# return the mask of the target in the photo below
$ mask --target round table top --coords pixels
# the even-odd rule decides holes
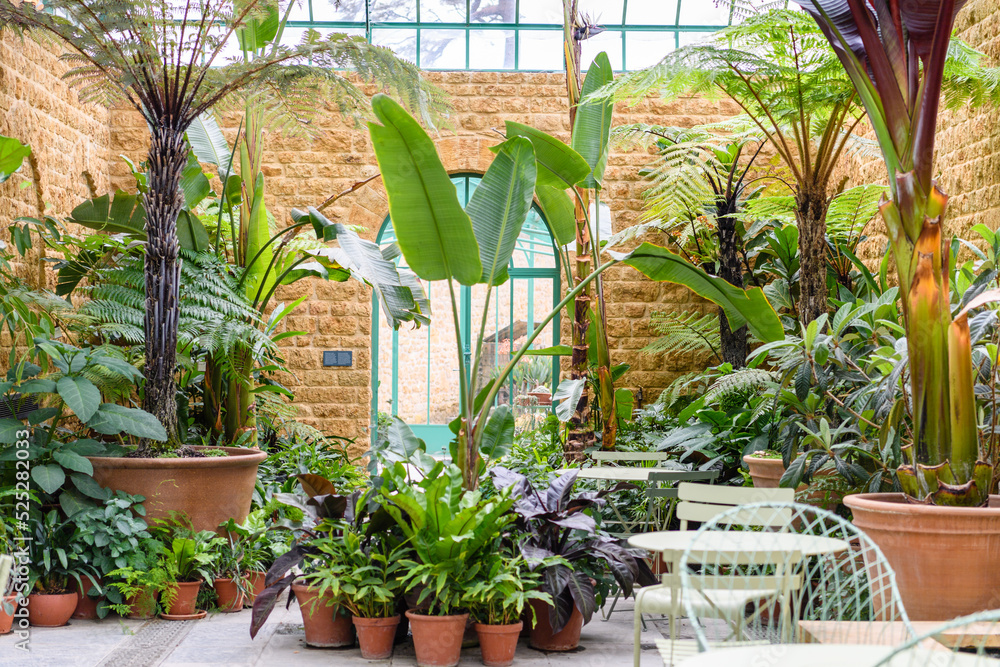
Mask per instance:
[[[697,540],[698,552],[776,551],[787,552],[799,552],[804,556],[811,556],[841,552],[849,549],[849,543],[840,539],[788,532],[777,532],[720,530],[701,533]],[[683,552],[695,543],[695,536],[700,533],[696,529],[685,531],[663,531],[651,532],[634,535],[627,540],[630,546],[654,552]]]
[[[649,481],[649,475],[653,472],[678,472],[671,468],[653,467],[600,466],[586,468],[564,469],[557,471],[561,474],[576,469],[578,479],[617,481],[644,482]]]
[[[725,648],[716,648],[689,658],[680,663],[681,667],[757,667],[762,664],[771,667],[876,667],[923,667],[940,664],[949,667],[996,667],[1000,662],[994,659],[974,655],[924,649],[916,647],[893,657],[891,661],[881,664],[894,648],[887,646],[836,644],[772,644],[772,645]],[[941,662],[936,661],[937,657],[944,658]]]

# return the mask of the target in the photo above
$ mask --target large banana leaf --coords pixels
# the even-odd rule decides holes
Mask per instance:
[[[124,233],[135,237],[140,240],[146,240],[146,233],[144,227],[146,215],[139,196],[129,194],[119,189],[113,197],[105,195],[83,202],[72,210],[69,221],[92,229],[112,234]]]
[[[382,93],[372,99],[373,112],[381,123],[369,122],[369,129],[377,160],[388,196],[390,214],[398,244],[410,268],[421,278],[431,281],[453,278],[465,286],[480,282],[482,271],[479,250],[470,218],[458,201],[457,192],[437,154],[433,142],[415,120],[398,104]]]
[[[546,185],[536,185],[536,194],[540,206],[554,238],[559,246],[564,246],[575,241],[576,229],[575,208],[572,200],[563,188]]]
[[[187,138],[192,152],[200,162],[213,165],[217,168],[221,179],[231,171],[232,152],[224,135],[214,116],[206,112],[198,116],[188,129]]]
[[[498,285],[508,280],[508,267],[524,222],[532,204],[536,175],[535,157],[531,142],[523,137],[513,137],[500,145],[496,156],[469,201],[466,211],[471,219],[480,254],[480,259],[483,269],[482,282]]]
[[[28,156],[31,152],[30,147],[13,138],[0,135],[0,183],[4,182],[15,172],[21,167],[24,158]]]
[[[572,187],[584,180],[591,172],[591,167],[581,155],[563,142],[544,132],[523,124],[506,121],[506,134],[508,138],[518,136],[528,138],[533,144],[538,168],[537,181],[538,185],[548,185],[561,189]]]
[[[784,333],[780,320],[760,288],[744,290],[735,287],[723,279],[709,274],[666,249],[649,243],[644,243],[633,251],[625,255],[610,253],[615,257],[653,280],[681,284],[703,297],[723,308],[732,328],[736,329],[746,324],[754,335],[763,342],[771,342],[783,339]]]
[[[589,96],[613,81],[614,77],[613,71],[606,53],[600,52],[590,66],[582,87],[581,101],[577,108],[572,134],[571,144],[573,149],[583,157],[591,168],[591,173],[579,184],[586,189],[600,189],[608,158],[608,149],[613,112],[613,98],[608,96],[589,100]]]

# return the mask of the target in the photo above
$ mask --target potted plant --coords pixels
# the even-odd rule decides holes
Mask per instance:
[[[513,664],[517,644],[523,625],[522,617],[528,612],[533,616],[534,610],[529,605],[530,600],[536,600],[546,606],[551,606],[553,600],[550,595],[539,590],[541,583],[541,570],[531,571],[523,556],[494,551],[486,556],[477,580],[465,593],[480,641],[483,664],[489,667],[507,667]]]
[[[81,555],[84,560],[92,565],[100,576],[95,580],[87,576],[81,578],[84,587],[77,590],[79,599],[73,618],[92,619],[104,616],[107,610],[99,604],[105,598],[101,582],[107,573],[125,567],[134,561],[140,552],[140,543],[151,538],[145,522],[141,517],[145,514],[141,496],[131,496],[119,491],[109,496],[102,506],[85,509],[72,517],[79,530],[80,539],[83,544]]]
[[[997,290],[985,292],[953,314],[949,283],[950,241],[945,234],[944,218],[948,197],[934,179],[934,144],[943,88],[950,88],[944,104],[964,106],[993,99],[980,93],[981,72],[966,59],[955,70],[947,63],[955,16],[965,2],[901,3],[879,0],[862,3],[804,0],[800,5],[812,15],[836,51],[864,105],[888,171],[889,195],[880,206],[896,268],[905,321],[910,384],[909,400],[890,413],[886,428],[900,429],[906,406],[912,406],[913,443],[906,449],[907,462],[895,471],[904,494],[858,494],[844,499],[858,525],[878,544],[892,565],[908,615],[915,620],[942,620],[996,606],[995,596],[1000,587],[995,545],[1000,536],[1000,508],[991,508],[989,494],[996,487],[991,464],[981,459],[968,312],[998,298]]]
[[[321,539],[313,542],[322,554],[319,566],[305,578],[319,595],[328,595],[337,600],[350,612],[357,635],[362,657],[369,660],[384,660],[391,657],[397,628],[401,619],[397,607],[409,552],[405,546],[391,547],[388,533],[382,533],[367,537],[355,530],[351,524],[343,522],[336,536]]]
[[[513,519],[509,512],[512,502],[504,492],[485,499],[479,491],[469,491],[464,488],[462,471],[456,466],[431,459],[420,451],[410,460],[410,465],[420,467],[423,478],[411,484],[406,464],[399,462],[383,471],[382,501],[385,510],[394,519],[413,551],[413,559],[404,560],[403,588],[411,595],[410,608],[406,613],[413,636],[418,665],[446,667],[458,664],[468,618],[466,592],[476,579],[484,557]]]
[[[140,569],[130,566],[117,569],[107,573],[107,582],[108,608],[118,614],[132,619],[147,620],[154,618],[157,612],[157,603],[160,593],[172,584],[172,579],[163,566],[156,563],[155,551],[150,553],[150,569]]]
[[[572,470],[559,476],[544,490],[534,489],[527,477],[496,465],[491,471],[496,488],[508,490],[514,500],[513,509],[518,518],[515,529],[521,533],[519,547],[531,570],[540,569],[544,583],[540,590],[551,596],[551,604],[535,599],[529,600],[536,617],[531,633],[531,645],[542,650],[565,651],[578,647],[581,628],[598,608],[598,593],[594,582],[609,570],[624,595],[629,596],[635,584],[650,585],[656,583],[656,578],[644,560],[645,552],[623,546],[615,538],[599,530],[593,517],[584,512],[589,509],[599,510],[605,503],[603,495],[633,486],[622,482],[609,490],[572,494],[578,471]]]
[[[189,518],[183,515],[173,514],[168,519],[157,521],[150,531],[161,541],[159,564],[166,573],[168,580],[161,594],[161,601],[165,610],[161,617],[167,620],[191,620],[205,617],[206,611],[197,609],[198,596],[203,583],[212,579],[212,573],[215,566],[217,544],[223,540],[212,531],[195,531]]]
[[[268,514],[263,507],[251,512],[242,526],[232,519],[219,526],[221,530],[231,537],[235,536],[242,551],[242,563],[244,604],[251,607],[257,594],[263,590],[267,571],[276,558],[275,549],[276,543],[282,547],[282,553],[287,550],[286,542],[273,540],[271,528],[268,523]]]
[[[79,529],[70,521],[60,521],[59,512],[54,509],[41,516],[29,520],[32,530],[27,546],[30,568],[27,589],[31,591],[27,602],[29,623],[41,627],[55,627],[64,625],[68,622],[77,606],[77,595],[72,584],[82,587],[81,578],[88,575],[96,580],[98,573],[82,556]]]
[[[242,611],[249,584],[246,575],[244,560],[246,551],[243,538],[237,530],[235,523],[231,518],[228,523],[221,526],[227,535],[213,541],[213,569],[213,587],[217,595],[217,605],[220,611],[228,613]],[[233,530],[229,530],[231,524]]]

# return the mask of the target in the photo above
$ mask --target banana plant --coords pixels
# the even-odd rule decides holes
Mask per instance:
[[[888,170],[889,196],[879,203],[896,264],[907,335],[914,436],[914,443],[908,450],[909,462],[898,469],[898,478],[906,494],[921,501],[940,505],[983,506],[993,485],[991,466],[980,459],[968,312],[1000,297],[1000,290],[983,293],[953,315],[949,295],[949,245],[943,225],[948,197],[932,176],[936,125],[948,68],[963,68],[961,89],[947,99],[948,104],[986,101],[997,96],[973,58],[950,59],[949,52],[968,48],[950,41],[956,15],[966,1],[955,0],[927,3],[884,0],[804,0],[799,4],[813,16],[844,66],[866,111]]]
[[[507,280],[507,267],[534,196],[570,204],[562,222],[572,221],[572,205],[565,193],[592,176],[592,170],[580,154],[549,134],[508,121],[506,140],[492,149],[496,156],[464,210],[431,138],[401,106],[385,95],[376,95],[371,103],[378,122],[369,122],[369,131],[388,198],[390,215],[399,248],[409,267],[424,281],[446,281],[452,306],[459,373],[459,416],[454,427],[453,460],[462,473],[464,488],[476,489],[480,471],[480,451],[487,451],[498,441],[511,436],[514,426],[504,405],[493,409],[498,390],[550,321],[604,271],[621,262],[656,280],[682,283],[722,307],[735,327],[746,324],[762,342],[783,338],[781,323],[759,288],[743,291],[687,262],[664,248],[645,243],[629,254],[615,255],[575,285],[536,327],[505,367],[482,387],[476,386],[488,313],[484,305],[470,369],[466,365],[454,285],[486,285],[485,304],[489,304],[491,289]],[[548,219],[554,230],[560,227],[560,219]]]

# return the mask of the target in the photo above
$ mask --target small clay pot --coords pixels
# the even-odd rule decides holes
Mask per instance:
[[[461,646],[469,614],[434,616],[417,613],[409,609],[405,614],[409,618],[418,667],[455,667],[459,663],[461,656]]]
[[[10,633],[12,628],[14,615],[17,609],[17,595],[10,595],[5,597],[4,596],[2,603],[0,603],[0,635],[2,635]],[[13,605],[15,609],[11,609],[11,613],[7,613],[4,608],[5,605]]]
[[[393,652],[393,647],[396,629],[400,622],[400,615],[386,618],[371,618],[353,617],[353,623],[356,630],[362,657],[368,660],[384,660],[390,658]]]
[[[248,593],[245,596],[244,605],[251,608],[257,596],[263,591],[265,587],[266,572],[254,571],[249,571],[245,577],[247,584]]]
[[[499,625],[475,624],[475,628],[479,638],[483,664],[487,667],[509,667],[513,663],[520,633],[524,622],[508,625]]]
[[[156,610],[157,595],[155,590],[148,587],[143,587],[139,592],[127,599],[127,602],[130,607],[130,611],[127,616],[129,619],[147,620],[154,618]]]
[[[196,605],[199,591],[202,583],[201,580],[192,582],[177,582],[166,588],[165,595],[165,600],[174,600],[167,607],[167,614],[173,616],[184,616],[196,614]]]
[[[535,600],[529,600],[535,614],[535,622],[530,635],[530,646],[543,651],[569,651],[578,647],[583,624],[583,617],[578,608],[574,605],[573,611],[565,626],[557,633],[553,633],[549,617],[549,605],[543,601]]]
[[[217,604],[219,611],[227,613],[238,612],[242,610],[244,601],[244,593],[239,590],[236,581],[231,578],[218,578],[214,580],[213,585],[218,597]]]
[[[39,627],[58,627],[66,625],[76,609],[77,601],[77,592],[58,594],[32,594],[28,596],[28,618],[31,625]]]
[[[97,609],[99,603],[104,597],[103,595],[99,597],[92,597],[87,593],[94,588],[100,589],[100,578],[96,581],[88,575],[81,576],[82,587],[77,583],[76,590],[78,598],[76,608],[72,616],[73,619],[77,619],[92,620],[98,618]]]
[[[306,645],[319,648],[336,648],[354,646],[354,628],[349,615],[335,614],[335,606],[336,596],[328,592],[320,596],[317,588],[301,584],[293,584],[292,589],[300,606],[304,624]]]

